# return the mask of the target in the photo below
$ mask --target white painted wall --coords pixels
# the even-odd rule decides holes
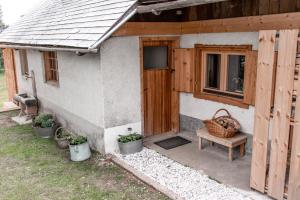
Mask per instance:
[[[245,109],[239,107],[202,99],[194,98],[192,94],[180,93],[180,114],[196,118],[203,120],[210,119],[217,110],[221,108],[226,108],[241,124],[243,132],[251,134],[253,133],[254,119],[254,107],[250,106],[249,109]],[[181,36],[180,44],[181,48],[193,48],[195,44],[222,45],[252,45],[254,51],[258,49],[258,32],[250,32],[248,33],[220,33],[198,34],[193,34],[185,35]]]
[[[37,90],[37,95],[43,109],[47,112],[48,110],[56,114],[65,122],[64,126],[69,126],[80,134],[87,135],[92,138],[102,138],[104,122],[103,115],[103,100],[102,75],[100,64],[100,54],[87,54],[83,56],[78,56],[74,53],[66,52],[57,52],[59,79],[59,86],[54,86],[44,82],[44,67],[42,53],[35,50],[28,50],[27,52],[29,71],[34,70],[35,74]],[[32,94],[31,79],[27,80],[21,76],[21,69],[20,65],[19,52],[15,50],[15,58],[19,90],[20,93],[25,92]],[[97,139],[92,142],[92,146],[99,150],[103,151],[101,140]]]
[[[104,121],[105,127],[104,131],[105,151],[107,153],[119,152],[117,141],[118,136],[126,134],[129,127],[133,129],[133,132],[141,133],[141,114],[140,69],[139,42],[139,37],[112,37],[103,44],[100,49],[101,59],[101,66],[104,74],[103,78],[104,110]]]

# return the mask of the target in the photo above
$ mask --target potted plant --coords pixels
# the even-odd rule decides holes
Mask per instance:
[[[135,133],[131,134],[125,135],[120,135],[118,139],[118,143],[120,151],[120,153],[124,155],[136,153],[142,151],[143,148],[142,137],[143,139],[142,135]]]
[[[40,115],[34,118],[33,121],[33,128],[36,134],[37,135],[43,138],[52,138],[54,135],[56,128],[56,123],[54,118],[52,114],[40,114]]]
[[[72,162],[73,161],[83,161],[88,159],[91,157],[91,153],[87,138],[88,137],[80,136],[71,136],[68,138],[70,145],[69,143],[69,148]]]
[[[55,133],[54,140],[55,140],[58,147],[62,149],[67,149],[69,146],[69,140],[68,140],[71,134],[64,128],[63,127],[59,127],[56,131]]]

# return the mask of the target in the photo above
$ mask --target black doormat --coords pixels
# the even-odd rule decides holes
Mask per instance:
[[[190,141],[185,139],[179,136],[174,137],[170,138],[160,141],[153,143],[167,150],[181,146],[192,142]]]

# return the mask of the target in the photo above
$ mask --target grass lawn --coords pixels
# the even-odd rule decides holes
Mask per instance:
[[[3,106],[3,103],[7,101],[8,100],[8,96],[6,88],[6,84],[5,80],[4,73],[1,69],[0,71],[0,110]]]
[[[129,199],[148,200],[168,199],[168,198],[141,182],[125,171],[112,163],[105,161],[100,154],[94,153],[92,158],[88,161],[77,163],[69,161],[69,155],[67,150],[62,150],[58,149],[52,140],[45,139],[41,139],[35,136],[30,125],[16,125],[10,121],[9,116],[16,115],[16,113],[11,112],[4,114],[0,114],[0,199],[3,200],[45,200],[76,199],[80,200],[85,199],[95,199],[99,200],[104,199],[111,200]]]

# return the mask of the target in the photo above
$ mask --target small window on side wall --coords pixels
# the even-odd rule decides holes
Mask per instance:
[[[45,75],[45,81],[49,83],[59,84],[58,83],[59,79],[58,68],[57,60],[57,56],[56,52],[43,52],[44,61]]]
[[[28,64],[27,55],[27,51],[24,49],[20,49],[22,50],[19,50],[20,63],[21,69],[21,74],[24,76],[29,74]]]
[[[196,79],[195,86],[198,90],[194,94],[195,97],[201,98],[244,107],[248,106],[250,104],[254,104],[248,102],[249,94],[255,93],[255,87],[254,87],[248,83],[255,82],[256,65],[256,61],[250,62],[251,60],[256,59],[250,52],[252,53],[251,46],[228,46],[206,45],[196,45],[196,66],[196,72],[200,73],[195,75]]]

